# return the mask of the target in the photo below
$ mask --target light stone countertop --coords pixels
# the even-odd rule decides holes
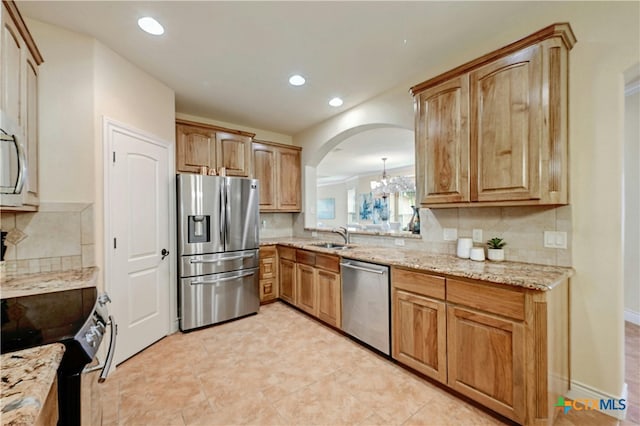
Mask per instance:
[[[63,344],[56,343],[4,354],[0,356],[1,373],[0,396],[0,405],[2,425],[30,425],[35,424],[52,386],[65,349]]]
[[[76,270],[28,274],[0,280],[0,295],[3,299],[8,298],[21,297],[39,294],[96,286],[98,271],[98,267],[90,267]]]
[[[485,261],[479,262],[444,254],[436,254],[414,249],[378,246],[363,244],[350,244],[351,248],[345,250],[321,248],[313,245],[324,241],[315,239],[295,238],[271,238],[261,241],[261,245],[281,245],[336,255],[347,258],[393,266],[400,266],[449,276],[473,279],[543,291],[550,290],[565,279],[571,277],[574,272],[572,268],[506,261],[500,262]]]

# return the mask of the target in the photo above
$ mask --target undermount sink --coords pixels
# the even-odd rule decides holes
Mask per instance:
[[[350,247],[344,244],[338,243],[314,243],[311,245],[318,247],[330,249],[349,249]]]

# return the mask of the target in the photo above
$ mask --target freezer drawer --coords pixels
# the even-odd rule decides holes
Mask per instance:
[[[241,251],[185,256],[180,257],[179,274],[181,278],[205,275],[214,274],[245,269],[255,268],[259,266],[259,258],[258,249]]]
[[[259,268],[253,268],[238,271],[180,279],[180,327],[182,331],[217,323],[257,312],[259,308]]]

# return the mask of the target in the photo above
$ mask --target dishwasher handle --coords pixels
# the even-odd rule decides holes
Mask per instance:
[[[383,275],[386,271],[387,270],[382,270],[372,269],[354,265],[349,263],[341,263],[341,266],[348,268],[362,271],[372,273]]]

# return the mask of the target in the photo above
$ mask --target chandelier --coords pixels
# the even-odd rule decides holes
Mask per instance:
[[[386,169],[386,162],[388,157],[382,158],[383,164],[383,170],[380,181],[371,182],[371,188],[374,195],[386,198],[392,193],[410,192],[415,191],[415,179],[405,176],[395,176],[390,178],[387,174]]]

